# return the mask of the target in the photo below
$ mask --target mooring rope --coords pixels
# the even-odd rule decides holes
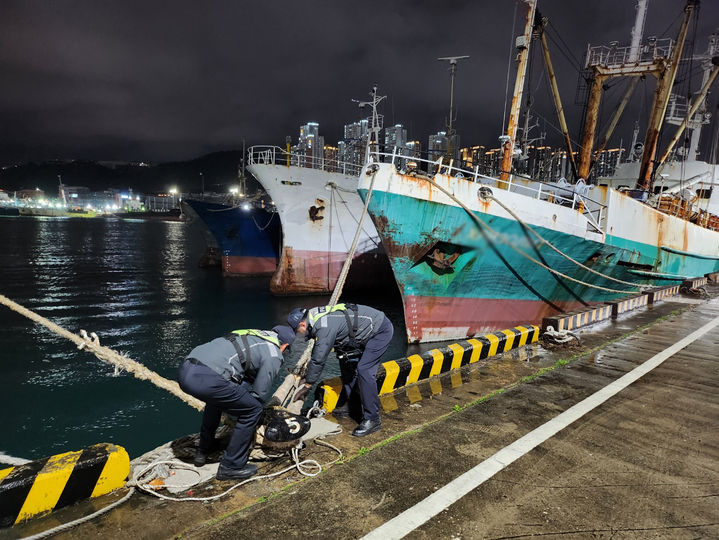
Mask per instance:
[[[527,230],[528,230],[539,239],[541,243],[545,244],[565,258],[584,269],[608,280],[634,287],[651,287],[647,285],[624,281],[602,273],[591,268],[574,259],[560,250],[544,238],[537,232],[527,224],[503,202],[491,195],[486,198],[496,202]]]
[[[297,412],[302,407],[302,403],[296,404],[290,402],[295,389],[305,373],[315,342],[311,340],[298,361],[292,375],[287,377],[274,394],[286,408],[292,412]],[[372,194],[375,179],[378,168],[375,164],[371,170],[371,179],[364,206],[358,222],[358,226],[352,243],[328,304],[330,306],[334,306],[337,302],[342,292],[359,240],[362,230],[362,224],[367,213]]]
[[[354,214],[350,209],[349,205],[345,199],[344,199],[339,191],[349,191],[341,188],[335,184],[329,183],[330,187],[336,192],[340,200],[345,206],[348,213],[355,223],[359,225],[358,217],[357,219]],[[364,233],[368,238],[376,247],[380,247],[380,242],[375,240],[372,236],[367,230],[363,229]],[[338,213],[335,208],[335,212],[339,219]]]
[[[20,314],[45,327],[56,334],[73,342],[79,349],[83,349],[94,354],[98,359],[115,367],[116,372],[126,371],[139,379],[148,381],[156,386],[169,392],[179,398],[186,403],[200,411],[204,410],[204,403],[189,395],[181,390],[178,383],[165,378],[141,364],[120,353],[101,345],[99,339],[95,333],[88,335],[84,330],[80,330],[80,335],[75,334],[0,294],[0,303]]]
[[[52,536],[64,531],[68,530],[102,515],[119,506],[129,500],[136,491],[135,487],[130,487],[127,493],[122,498],[91,514],[64,524],[59,525],[48,530],[27,537],[23,537],[23,540],[38,540]]]
[[[270,218],[264,226],[260,226],[259,224],[256,220],[254,216],[251,216],[253,221],[255,225],[258,229],[259,231],[263,231],[267,229],[273,220],[277,212],[273,212]]]
[[[546,265],[519,249],[510,242],[504,238],[501,234],[480,218],[467,206],[449,191],[435,182],[435,181],[429,178],[422,178],[442,192],[464,209],[475,222],[481,227],[485,228],[497,237],[500,241],[521,256],[526,258],[535,264],[554,274],[576,283],[592,288],[607,292],[627,294],[631,291],[624,290],[620,290],[608,288],[585,282],[562,273]]]
[[[204,497],[172,497],[158,492],[150,486],[149,480],[143,480],[143,477],[153,470],[158,465],[166,465],[170,468],[179,468],[196,471],[196,467],[177,460],[159,460],[151,463],[137,473],[132,475],[132,479],[126,485],[132,488],[137,488],[160,499],[178,502],[207,502],[219,499],[241,486],[254,481],[276,477],[295,469],[303,476],[312,477],[316,476],[322,472],[323,468],[338,462],[343,456],[343,452],[338,448],[320,438],[315,438],[314,442],[319,445],[327,447],[338,453],[338,457],[323,465],[313,459],[299,460],[299,447],[291,448],[290,453],[293,463],[289,466],[273,473],[262,475],[256,475],[235,484],[220,494]]]

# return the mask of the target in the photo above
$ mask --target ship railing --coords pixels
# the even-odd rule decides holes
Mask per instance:
[[[649,38],[645,43],[641,45],[638,51],[633,51],[631,46],[604,45],[594,46],[588,45],[586,67],[599,66],[609,68],[629,65],[650,64],[659,59],[670,57],[674,41],[670,38]]]
[[[438,175],[448,176],[490,187],[497,187],[510,192],[553,203],[579,211],[587,220],[587,229],[604,235],[606,216],[606,205],[581,193],[588,190],[586,184],[568,184],[550,183],[511,173],[506,181],[480,173],[478,164],[472,168],[454,166],[454,160],[450,159],[446,161],[444,155],[435,161],[414,157],[408,158],[395,148],[392,153],[372,152],[372,159],[378,162],[391,163],[400,174],[419,177],[433,178]]]
[[[276,165],[285,166],[294,166],[311,169],[317,169],[329,172],[335,172],[353,176],[358,176],[361,170],[361,165],[341,161],[336,157],[324,155],[320,156],[316,156],[310,153],[288,152],[283,148],[276,146],[253,146],[248,149],[248,164]]]

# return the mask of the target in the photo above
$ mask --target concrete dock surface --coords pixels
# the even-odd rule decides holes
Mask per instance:
[[[415,526],[406,524],[427,508],[420,503],[435,492],[451,493],[455,480],[520,438],[541,428],[564,412],[719,317],[719,298],[707,300],[677,297],[580,331],[581,348],[546,350],[536,344],[406,389],[384,402],[383,430],[361,440],[348,435],[355,424],[351,419],[338,420],[346,432],[327,440],[343,450],[345,459],[307,480],[294,471],[275,479],[255,481],[214,503],[163,501],[138,493],[129,502],[105,515],[62,534],[58,538],[275,538],[361,538],[396,517],[401,529],[377,529],[375,537],[390,538],[399,530],[409,531],[407,538],[719,538],[719,325],[710,329],[647,373],[499,471],[446,507],[438,505]],[[0,532],[0,538],[16,538],[32,534],[85,514],[122,496],[122,492],[56,512],[48,517]],[[311,444],[300,456],[326,462],[334,458],[332,451]],[[232,484],[216,482],[193,489],[195,495],[219,493]],[[261,474],[287,467],[288,460],[262,465]],[[709,294],[716,297],[719,287],[710,285]]]

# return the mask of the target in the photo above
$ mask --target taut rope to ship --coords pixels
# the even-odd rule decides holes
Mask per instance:
[[[464,209],[467,213],[479,226],[484,228],[493,234],[504,244],[523,257],[551,273],[573,282],[592,288],[608,292],[623,294],[627,294],[631,291],[607,288],[577,279],[558,271],[544,264],[525,252],[516,247],[488,224],[476,215],[471,209],[449,191],[430,178],[422,177],[422,179],[426,181],[446,195]],[[593,271],[604,278],[612,279],[609,276]],[[636,284],[630,284],[634,287],[640,287]],[[493,200],[497,200],[492,197]]]
[[[527,230],[537,237],[541,243],[546,245],[562,256],[583,269],[606,279],[633,287],[637,287],[641,288],[649,286],[621,280],[597,271],[577,261],[560,250],[544,238],[537,232],[527,224],[514,212],[506,205],[498,199],[491,195],[487,195],[486,199],[494,201],[506,211],[519,223]]]
[[[362,224],[367,213],[373,190],[376,173],[378,169],[377,165],[372,165],[366,170],[371,176],[370,185],[368,189],[363,209],[359,219],[357,229],[345,261],[328,304],[330,306],[334,306],[337,302],[342,292],[359,240],[362,230]],[[310,341],[296,365],[293,374],[289,375],[278,388],[274,394],[286,408],[292,412],[297,412],[302,406],[302,402],[289,402],[292,396],[293,391],[304,374],[314,346],[314,341]]]
[[[0,294],[0,302],[12,310],[44,326],[56,334],[73,342],[79,349],[83,349],[94,354],[98,359],[115,367],[116,373],[126,371],[139,379],[148,381],[156,386],[169,392],[200,412],[204,409],[204,403],[182,391],[177,382],[165,378],[141,364],[120,353],[101,345],[99,339],[95,333],[87,334],[84,330],[80,330],[80,335],[75,334]]]

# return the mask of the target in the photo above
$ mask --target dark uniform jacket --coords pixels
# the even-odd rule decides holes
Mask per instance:
[[[308,337],[316,339],[305,377],[305,382],[314,384],[320,377],[328,356],[332,348],[342,349],[348,346],[350,341],[347,320],[342,309],[337,309],[343,304],[337,304],[330,313],[326,307],[312,308],[308,313]],[[364,345],[378,330],[385,318],[385,313],[365,305],[357,305],[358,313],[358,322],[357,331],[354,338],[360,345]],[[351,322],[354,323],[354,311],[349,308],[348,312]]]
[[[283,359],[279,346],[264,339],[256,336],[248,335],[247,340],[250,346],[251,353],[247,373],[243,370],[242,361],[235,347],[230,340],[224,338],[218,338],[194,348],[187,357],[194,358],[214,371],[223,378],[236,382],[245,382],[251,385],[250,392],[261,401],[265,402],[269,395],[273,385],[274,379],[281,367]],[[266,332],[272,336],[276,337],[275,332]],[[242,341],[238,340],[242,350]]]

